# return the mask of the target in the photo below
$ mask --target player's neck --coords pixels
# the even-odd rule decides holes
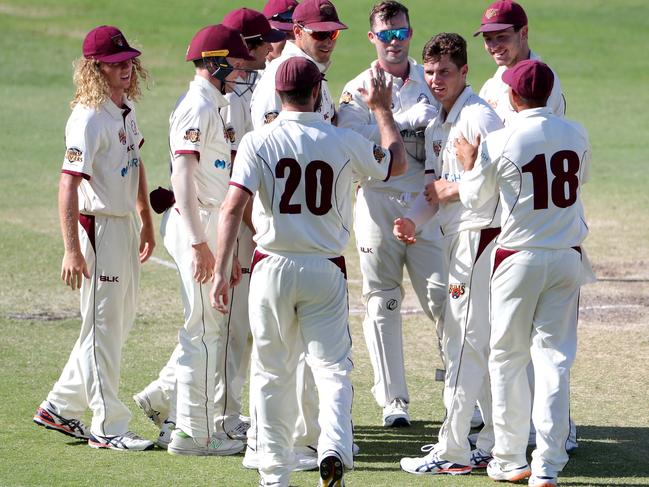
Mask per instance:
[[[457,100],[465,90],[467,85],[466,84],[462,86],[462,88],[452,97],[453,98],[443,102],[442,105],[444,112],[448,115],[457,101]]]
[[[511,64],[507,66],[507,68],[511,68],[513,67],[520,62],[529,59],[531,54],[529,47],[525,46],[520,52],[518,56],[513,60]]]
[[[117,107],[122,108],[124,104],[124,100],[125,90],[121,89],[112,89],[110,98]]]
[[[408,78],[410,65],[407,59],[403,63],[395,64],[388,63],[378,60],[378,63],[384,71],[397,78],[406,79]]]

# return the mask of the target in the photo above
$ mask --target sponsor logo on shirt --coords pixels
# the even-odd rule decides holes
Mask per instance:
[[[374,145],[373,150],[373,155],[377,163],[381,163],[385,157],[385,152],[383,148],[377,145]]]
[[[372,248],[370,247],[359,247],[359,251],[362,253],[369,254],[373,254],[374,252]]]
[[[273,111],[271,112],[267,112],[264,116],[264,123],[267,124],[268,124],[274,121],[277,117],[279,113],[277,111]]]
[[[119,276],[109,276],[101,275],[100,274],[99,279],[100,282],[115,283],[119,282]]]
[[[459,182],[461,179],[461,174],[447,173],[446,172],[443,176],[444,179],[450,182]]]
[[[126,166],[123,167],[120,172],[122,177],[126,177],[128,174],[131,168],[137,168],[139,165],[140,160],[138,157],[134,157],[127,162]]]
[[[80,149],[75,147],[71,147],[66,150],[65,158],[71,163],[79,163],[83,161],[83,153]]]
[[[353,97],[351,93],[347,91],[346,91],[342,93],[342,94],[339,101],[339,104],[348,104],[352,102],[353,98]]]
[[[134,135],[138,135],[139,133],[138,128],[135,121],[133,120],[130,121],[130,126],[132,131]]]
[[[123,128],[120,128],[118,135],[120,141],[122,145],[126,145],[127,141],[126,134]]]
[[[191,128],[187,130],[186,130],[184,138],[184,140],[187,140],[192,143],[198,143],[200,140],[200,129],[196,128]]]
[[[218,159],[214,161],[214,166],[218,169],[230,170],[232,166],[230,162],[227,162],[223,160]]]
[[[466,284],[464,283],[461,283],[457,284],[450,284],[449,287],[449,294],[452,299],[457,299],[461,297],[461,296],[465,294],[465,290]]]

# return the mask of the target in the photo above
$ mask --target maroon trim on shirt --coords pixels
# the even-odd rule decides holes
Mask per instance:
[[[95,216],[91,215],[79,214],[79,222],[82,227],[86,232],[92,247],[96,254],[95,243]]]
[[[255,267],[257,263],[266,258],[270,256],[261,252],[257,250],[255,250],[253,256],[250,267],[250,274],[252,274]]]
[[[497,248],[495,252],[495,257],[493,267],[492,276],[503,261],[507,258],[514,254],[520,252],[517,250],[510,250],[501,248]]]
[[[327,259],[334,263],[337,267],[339,267],[346,281],[347,279],[347,275],[346,264],[344,256],[338,256],[340,257],[331,258]]]
[[[386,182],[388,181],[391,175],[391,172],[393,160],[393,154],[391,149],[388,149],[388,150],[390,154],[390,160],[388,168],[388,172],[386,178],[382,181]]]
[[[501,231],[500,227],[496,228],[486,228],[481,230],[479,243],[474,263],[476,263],[481,255],[489,244],[499,235]]]
[[[582,251],[580,246],[574,246],[571,248],[575,250],[581,255],[582,255]]]
[[[140,141],[139,146],[140,149],[144,144],[145,140],[144,138]]]
[[[200,161],[200,152],[193,150],[179,150],[175,151],[174,155],[191,154],[195,154],[197,157],[198,161]]]
[[[246,192],[251,196],[254,196],[253,192],[251,190],[244,186],[238,183],[231,181],[230,180],[229,185],[232,186],[236,187]]]
[[[435,170],[433,169],[426,169],[425,172],[425,174],[435,174]]]
[[[61,172],[69,175],[77,177],[81,177],[87,180],[91,180],[91,176],[88,175],[84,173],[69,170],[63,169]]]

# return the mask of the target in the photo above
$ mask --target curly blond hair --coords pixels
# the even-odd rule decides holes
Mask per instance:
[[[110,88],[106,79],[103,75],[100,68],[100,62],[93,59],[87,59],[82,57],[73,62],[74,70],[73,80],[76,87],[76,91],[73,99],[70,103],[71,109],[79,103],[92,108],[97,109],[110,98]],[[125,94],[129,100],[138,101],[141,96],[141,92],[139,80],[146,81],[149,76],[147,70],[143,68],[139,59],[133,57],[133,75],[131,79],[131,83]]]

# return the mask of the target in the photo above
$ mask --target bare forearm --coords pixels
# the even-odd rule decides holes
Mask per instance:
[[[80,183],[75,178],[62,174],[59,186],[58,200],[59,214],[62,235],[64,243],[65,252],[76,253],[81,253],[78,231],[78,226],[79,216],[77,188]]]
[[[227,205],[220,212],[218,228],[217,247],[214,271],[222,276],[228,275],[232,263],[231,261],[240,223],[241,223],[244,211],[244,207],[239,207]]]

